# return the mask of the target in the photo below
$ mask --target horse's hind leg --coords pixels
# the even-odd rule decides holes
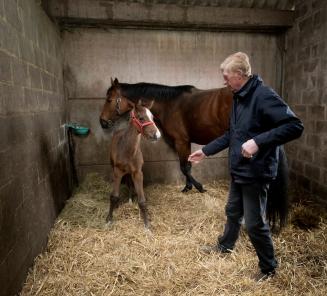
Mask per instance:
[[[143,175],[142,171],[138,171],[132,174],[132,178],[134,183],[135,190],[137,194],[138,198],[138,204],[142,218],[144,222],[144,225],[146,229],[149,229],[148,213],[147,209],[146,200],[144,193],[143,186]]]
[[[106,219],[106,222],[111,224],[113,220],[113,210],[119,206],[119,192],[121,180],[123,176],[123,174],[119,169],[115,168],[114,169],[114,175],[113,190],[110,196],[110,202],[109,213]]]
[[[132,178],[130,174],[127,174],[126,177],[126,184],[128,188],[129,203],[130,202],[135,202],[136,196],[135,190]]]

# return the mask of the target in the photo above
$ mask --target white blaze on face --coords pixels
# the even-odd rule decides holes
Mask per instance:
[[[153,120],[153,114],[151,112],[148,108],[144,108],[146,109],[146,113],[151,122],[155,122]],[[161,136],[161,134],[159,130],[155,124],[157,130],[156,135],[156,136],[158,140]]]

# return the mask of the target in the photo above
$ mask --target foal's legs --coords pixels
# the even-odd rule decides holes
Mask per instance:
[[[137,171],[132,174],[132,178],[134,183],[135,190],[137,194],[138,198],[138,203],[140,210],[141,215],[143,219],[145,228],[147,229],[149,228],[149,224],[147,210],[146,199],[144,194],[143,185],[143,175],[142,171]]]
[[[114,175],[113,190],[110,196],[110,204],[109,213],[106,219],[106,220],[108,223],[112,223],[113,217],[113,210],[118,207],[119,203],[119,196],[121,180],[123,176],[124,175],[122,171],[117,168],[114,167]]]
[[[185,175],[186,179],[186,184],[182,192],[186,192],[192,189],[192,185],[194,185],[197,190],[202,193],[206,191],[203,187],[203,185],[194,179],[195,178],[191,175],[191,171],[192,165],[187,159],[191,152],[191,144],[188,142],[176,142],[175,145],[176,150],[178,154],[180,161],[180,168],[183,174]]]

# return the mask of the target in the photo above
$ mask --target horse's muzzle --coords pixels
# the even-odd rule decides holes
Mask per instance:
[[[158,131],[148,139],[151,140],[149,141],[155,142],[159,140],[161,136],[161,135],[160,131]]]
[[[108,120],[102,119],[100,116],[100,119],[99,119],[101,127],[104,129],[112,128],[114,124],[114,122],[110,120]]]

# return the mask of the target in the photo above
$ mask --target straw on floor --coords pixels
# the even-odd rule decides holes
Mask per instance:
[[[204,255],[198,250],[201,245],[215,242],[218,234],[222,231],[225,219],[224,210],[228,188],[226,180],[204,185],[208,192],[202,194],[195,191],[184,194],[180,192],[180,186],[166,185],[155,185],[145,188],[151,220],[152,232],[145,231],[138,209],[137,204],[126,203],[114,212],[114,224],[110,227],[105,226],[105,220],[108,210],[110,185],[96,175],[91,175],[70,200],[58,218],[50,234],[46,252],[37,257],[20,295],[140,295],[302,295],[327,295],[327,224],[325,219],[319,218],[316,229],[306,230],[290,225],[280,234],[273,237],[279,264],[278,274],[273,278],[261,283],[256,282],[251,278],[257,271],[257,258],[246,234],[243,229],[234,253],[225,256],[213,255]]]

